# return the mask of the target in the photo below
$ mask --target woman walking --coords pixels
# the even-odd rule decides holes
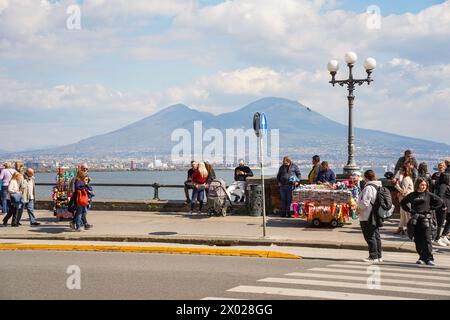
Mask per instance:
[[[16,172],[12,177],[9,183],[8,190],[8,196],[9,204],[8,212],[3,221],[3,225],[7,226],[9,220],[12,216],[12,222],[11,227],[19,227],[23,208],[23,199],[22,195],[23,187],[23,177],[20,173]]]
[[[205,193],[206,183],[208,179],[208,171],[206,167],[204,162],[200,162],[197,169],[192,176],[193,192],[192,197],[192,201],[190,205],[190,210],[189,214],[192,214],[195,206],[195,198],[199,203],[199,212],[201,212],[203,205]]]
[[[395,177],[393,181],[395,187],[399,193],[398,197],[400,202],[410,193],[414,192],[414,185],[412,177],[412,172],[410,168],[405,165],[402,169],[400,183]],[[409,213],[401,208],[400,209],[400,221],[399,226],[395,234],[405,235],[405,229],[406,225],[410,218]]]
[[[373,263],[382,262],[382,247],[379,229],[376,219],[372,213],[373,205],[377,198],[378,188],[382,187],[381,181],[377,181],[375,173],[373,170],[367,170],[364,174],[365,185],[358,200],[358,204],[353,206],[352,209],[356,209],[360,221],[360,225],[366,242],[367,242],[369,251],[369,257],[363,260],[366,262]]]
[[[5,164],[4,162],[4,169],[2,169],[0,175],[0,179],[2,182],[2,213],[8,213],[8,209],[10,205],[8,202],[9,197],[8,196],[8,187],[12,177],[15,173],[17,171],[12,168],[12,164],[10,162],[6,162]]]
[[[432,211],[446,206],[445,205],[442,199],[430,192],[427,179],[419,176],[415,184],[415,191],[406,196],[401,202],[401,208],[411,214],[411,218],[408,224],[408,234],[413,237],[416,246],[416,250],[419,255],[419,260],[415,263],[420,264],[426,264],[431,266],[435,265],[432,253]]]

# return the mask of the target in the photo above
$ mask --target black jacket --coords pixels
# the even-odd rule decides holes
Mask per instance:
[[[246,181],[247,177],[251,177],[254,175],[251,169],[247,166],[239,166],[235,168],[234,173],[234,180],[237,181]],[[239,171],[243,171],[244,173],[244,175],[238,175],[237,172]]]

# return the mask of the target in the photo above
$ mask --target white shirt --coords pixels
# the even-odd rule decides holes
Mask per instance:
[[[382,186],[381,181],[369,181],[364,188],[361,193],[358,202],[357,212],[360,221],[368,221],[374,203],[375,203],[377,195],[377,188]]]

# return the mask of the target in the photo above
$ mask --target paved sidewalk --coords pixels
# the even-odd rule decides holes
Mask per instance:
[[[283,246],[334,248],[367,250],[366,244],[361,233],[358,220],[354,221],[339,228],[312,228],[304,220],[267,217],[267,238],[262,238],[262,217],[233,216],[223,217],[209,217],[205,214],[193,215],[178,213],[156,213],[134,212],[100,211],[91,211],[88,215],[89,223],[95,225],[93,229],[82,232],[73,232],[69,227],[69,221],[58,222],[51,212],[45,211],[37,211],[37,216],[42,226],[33,227],[29,226],[28,218],[23,219],[22,226],[18,228],[0,226],[0,239],[31,239],[62,240],[153,242],[234,246],[238,245],[253,246],[267,246],[272,244]],[[383,246],[385,251],[394,251],[415,252],[414,245],[407,237],[393,235],[398,221],[395,220],[386,224],[382,231]]]

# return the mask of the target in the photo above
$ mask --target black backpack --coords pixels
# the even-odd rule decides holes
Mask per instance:
[[[391,193],[389,189],[385,187],[377,187],[377,196],[374,204],[373,205],[372,212],[375,216],[383,221],[390,218],[392,216],[396,206],[393,205]],[[374,188],[376,187],[372,185]]]

